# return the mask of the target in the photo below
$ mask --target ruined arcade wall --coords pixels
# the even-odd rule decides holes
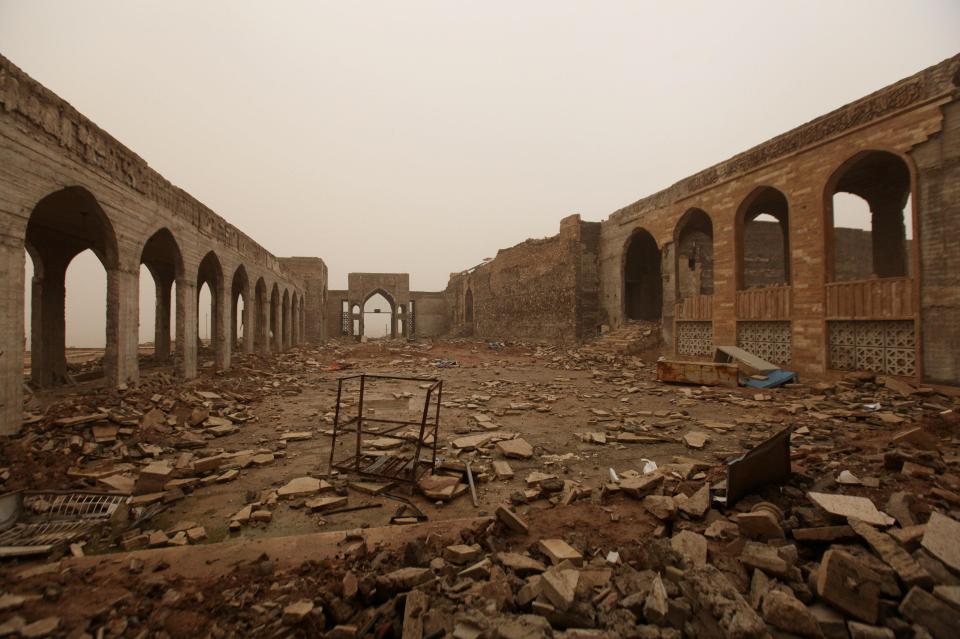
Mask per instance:
[[[711,216],[714,236],[714,294],[710,300],[709,337],[714,344],[737,344],[738,324],[736,261],[737,214],[740,207],[759,186],[774,187],[785,195],[789,205],[790,260],[791,282],[787,316],[774,318],[787,322],[792,350],[792,369],[820,374],[828,369],[827,257],[826,244],[827,183],[836,170],[858,153],[871,150],[889,151],[905,159],[915,174],[913,205],[917,220],[914,237],[919,237],[919,251],[914,251],[914,265],[922,265],[917,296],[923,301],[919,313],[903,312],[917,320],[920,357],[916,371],[926,379],[959,382],[957,341],[960,316],[956,275],[960,266],[956,248],[958,207],[956,180],[956,117],[960,56],[950,59],[683,180],[666,189],[619,210],[602,223],[600,270],[602,314],[614,327],[625,323],[622,262],[629,236],[640,227],[652,233],[664,255],[664,303],[662,311],[666,341],[671,344],[676,295],[673,259],[674,230],[683,213],[697,207]]]

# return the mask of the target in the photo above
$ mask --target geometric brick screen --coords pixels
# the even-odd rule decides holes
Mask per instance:
[[[712,355],[714,351],[713,340],[713,328],[712,321],[678,321],[675,323],[677,338],[677,353],[685,355]]]
[[[916,372],[914,322],[909,320],[905,321],[869,321],[828,321],[829,367],[838,370],[861,370],[903,376],[914,376]]]
[[[737,326],[737,346],[767,361],[783,365],[790,364],[792,358],[791,337],[791,325],[789,321],[738,321]]]

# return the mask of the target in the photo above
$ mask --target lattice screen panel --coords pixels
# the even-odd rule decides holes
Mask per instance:
[[[792,359],[791,334],[791,326],[789,321],[742,321],[737,323],[737,345],[759,357],[773,363],[782,364],[790,364]]]
[[[912,376],[916,373],[914,323],[910,321],[828,321],[828,331],[830,367],[839,370],[862,370],[904,376]]]
[[[677,321],[676,325],[677,341],[677,353],[685,355],[710,355],[714,352],[712,322],[706,321]]]

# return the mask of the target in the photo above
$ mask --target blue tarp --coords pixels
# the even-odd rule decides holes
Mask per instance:
[[[796,373],[788,370],[776,369],[777,370],[767,371],[763,373],[767,378],[762,380],[752,379],[746,379],[745,385],[756,388],[771,388],[780,386],[790,382],[796,378]]]

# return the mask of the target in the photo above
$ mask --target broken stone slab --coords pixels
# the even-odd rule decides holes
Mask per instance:
[[[508,462],[500,460],[502,461],[493,461],[493,467],[494,473],[498,479],[512,479],[514,476],[514,472]]]
[[[429,608],[429,598],[426,593],[420,590],[412,590],[407,594],[404,604],[404,608],[401,639],[422,639],[424,632],[424,618]]]
[[[765,621],[776,628],[803,637],[814,639],[823,637],[818,621],[805,605],[795,597],[781,590],[774,589],[766,593],[763,599],[762,612]]]
[[[283,498],[290,498],[310,495],[333,488],[330,484],[324,480],[317,479],[312,477],[304,476],[292,480],[282,487],[277,490],[277,496]]]
[[[897,522],[893,518],[877,509],[875,505],[870,499],[863,497],[813,492],[809,492],[808,496],[811,501],[823,510],[832,515],[849,518],[855,518],[870,524],[878,526],[890,526]]]
[[[852,518],[848,520],[851,527],[860,537],[864,539],[877,555],[895,571],[903,582],[909,586],[920,586],[926,588],[932,587],[933,581],[930,575],[889,535],[876,529],[862,521]],[[954,545],[959,538],[955,538]]]
[[[283,610],[282,622],[286,625],[294,625],[302,621],[314,608],[313,602],[309,600],[301,600],[286,606]]]
[[[735,637],[739,639],[762,639],[769,636],[768,628],[762,619],[721,571],[709,564],[686,571],[681,585],[692,605],[692,612],[698,623],[705,626],[699,636],[712,637]]]
[[[865,624],[851,620],[847,624],[847,630],[850,634],[843,634],[844,639],[874,639],[896,639],[896,635],[892,629],[885,627]]]
[[[816,575],[816,590],[820,597],[835,608],[869,624],[876,624],[879,614],[880,576],[865,564],[850,554],[842,550],[831,548],[824,554]]]
[[[569,561],[576,566],[581,566],[583,559],[581,553],[575,549],[562,539],[542,539],[538,541],[538,549],[550,559],[553,564],[556,565],[564,561]]]
[[[51,616],[33,622],[22,627],[19,632],[20,637],[24,639],[39,639],[50,636],[59,629],[61,622],[60,617]]]
[[[577,586],[580,575],[579,571],[575,569],[558,569],[554,568],[543,572],[541,582],[542,592],[556,609],[562,612],[568,610],[573,604],[575,599]]]
[[[135,485],[135,490],[138,494],[159,492],[164,490],[164,484],[172,478],[174,471],[173,467],[166,461],[154,462],[141,469]]]
[[[348,497],[344,496],[330,496],[326,497],[319,497],[308,499],[303,503],[307,508],[314,512],[320,512],[334,509],[346,506],[348,503]]]
[[[790,564],[778,553],[777,549],[766,544],[752,541],[747,541],[744,545],[739,558],[744,565],[762,570],[767,573],[777,576],[785,577],[789,574]]]
[[[418,481],[418,487],[423,494],[428,498],[432,500],[448,501],[454,497],[461,480],[457,477],[443,475],[427,475]]]
[[[460,544],[445,547],[443,554],[444,560],[456,565],[464,565],[469,563],[478,561],[483,553],[482,549],[479,544],[470,545]]]
[[[508,508],[504,506],[499,506],[495,512],[497,519],[514,532],[521,534],[527,534],[529,530],[528,525],[525,520],[521,518]]]
[[[543,563],[523,554],[512,552],[499,552],[496,556],[497,561],[505,567],[511,570],[519,576],[526,576],[532,574],[541,573],[545,571],[546,567]]]
[[[382,577],[392,587],[399,590],[409,590],[434,578],[432,572],[429,568],[407,567],[390,572]]]
[[[671,547],[681,555],[691,566],[703,566],[707,564],[708,552],[708,543],[705,537],[693,531],[685,530],[674,535],[671,539]]]
[[[684,434],[683,439],[684,443],[689,447],[695,449],[701,449],[706,445],[709,440],[709,435],[706,433],[698,431],[692,431]]]
[[[485,580],[489,578],[491,573],[492,563],[489,558],[484,558],[463,569],[457,575],[462,578],[467,578],[477,580]]]
[[[913,587],[900,604],[899,611],[905,617],[927,629],[935,639],[951,639],[957,636],[958,613],[950,605],[919,587]]]
[[[469,451],[483,446],[490,442],[493,438],[493,435],[488,433],[484,433],[475,435],[458,438],[452,441],[451,444],[453,448],[464,451]]]
[[[675,500],[680,511],[692,518],[699,519],[704,517],[710,508],[710,489],[709,485],[705,484],[693,494],[689,497],[683,496],[682,500],[680,495],[676,496]]]
[[[632,497],[640,499],[651,493],[662,484],[664,480],[664,476],[659,472],[655,472],[648,475],[629,477],[622,479],[619,485],[621,490]]]
[[[677,511],[677,505],[673,497],[661,495],[647,495],[642,501],[644,508],[658,519],[662,521],[668,521],[674,518]]]
[[[280,437],[281,439],[289,442],[294,441],[299,441],[308,440],[313,437],[313,433],[309,431],[296,431],[292,432],[286,432],[282,433]]]
[[[644,618],[648,621],[655,624],[661,625],[666,622],[669,612],[669,600],[666,590],[659,573],[652,580],[650,589],[646,596],[644,601],[643,612]]]
[[[742,535],[750,539],[761,540],[781,539],[785,538],[784,532],[775,514],[767,510],[758,510],[753,512],[736,514],[736,521]]]
[[[508,458],[525,459],[532,458],[534,453],[533,448],[527,441],[521,438],[514,439],[502,440],[496,443],[496,447],[501,454]]]
[[[928,520],[921,543],[923,547],[938,559],[954,570],[960,572],[960,522],[934,511]]]

